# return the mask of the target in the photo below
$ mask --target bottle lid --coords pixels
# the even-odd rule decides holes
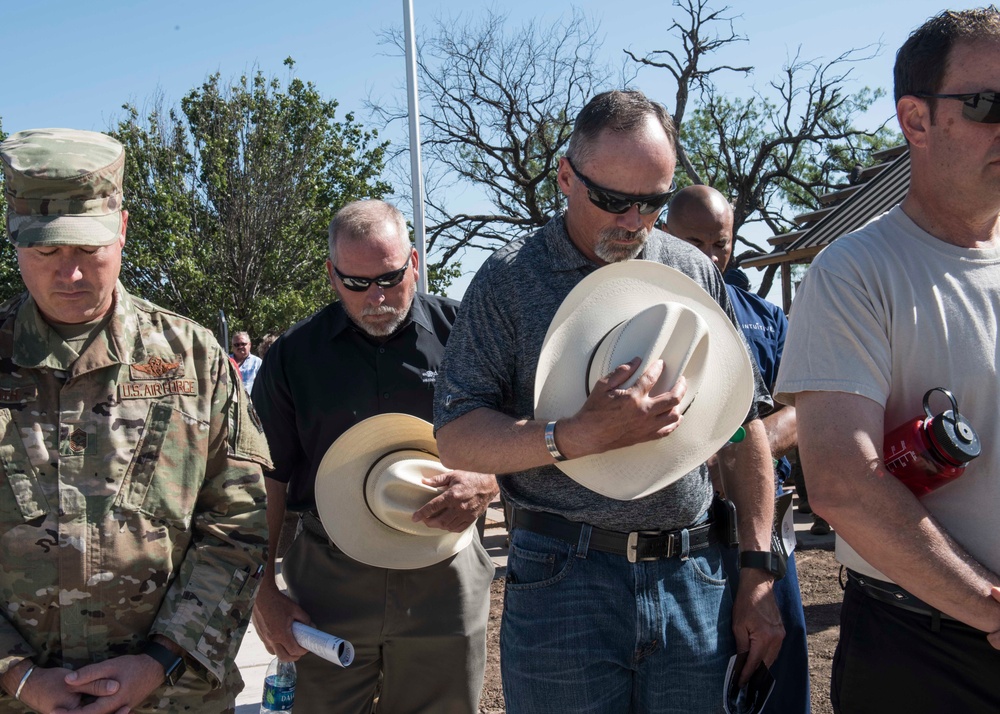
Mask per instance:
[[[978,435],[972,426],[964,416],[956,413],[952,410],[948,410],[930,419],[930,435],[935,446],[948,458],[956,463],[963,464],[979,456],[981,452],[981,444]]]

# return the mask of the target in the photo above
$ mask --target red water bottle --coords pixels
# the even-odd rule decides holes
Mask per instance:
[[[899,426],[886,435],[884,442],[884,459],[887,469],[914,493],[918,498],[957,478],[963,473],[968,462],[980,455],[981,445],[977,434],[969,422],[960,414],[955,396],[948,390],[940,386],[928,391],[923,398],[924,418],[917,417]],[[937,415],[932,415],[929,400],[934,391],[940,391],[950,399],[952,408]]]

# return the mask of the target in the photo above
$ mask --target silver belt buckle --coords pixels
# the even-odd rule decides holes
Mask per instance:
[[[675,534],[671,532],[668,536],[667,548],[666,553],[662,556],[650,556],[639,558],[637,555],[638,535],[650,535],[655,536],[664,535],[659,531],[633,531],[628,534],[626,556],[629,563],[652,561],[658,560],[662,557],[671,558],[675,553]]]

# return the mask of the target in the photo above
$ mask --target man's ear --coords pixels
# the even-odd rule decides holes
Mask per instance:
[[[336,296],[337,292],[335,278],[334,267],[331,260],[328,258],[325,262],[326,269],[331,288]]]
[[[570,193],[570,186],[572,169],[567,158],[564,156],[560,158],[557,170],[557,183],[561,191],[569,198]]]
[[[121,210],[121,233],[119,239],[120,247],[124,246],[127,227],[129,215],[127,210]]]
[[[909,95],[905,95],[898,100],[896,110],[898,123],[908,143],[913,146],[921,147],[925,145],[927,135],[932,122],[929,100]]]

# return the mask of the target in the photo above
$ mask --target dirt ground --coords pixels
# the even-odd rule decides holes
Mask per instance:
[[[832,550],[822,549],[796,550],[796,559],[807,628],[809,648],[813,714],[832,714],[829,696],[829,685],[833,655],[838,636],[839,613],[842,593],[838,580],[839,566],[834,559]],[[487,669],[480,707],[480,714],[504,714],[505,710],[500,682],[499,659],[499,631],[504,582],[503,578],[497,578],[491,587],[491,609],[488,636]]]

